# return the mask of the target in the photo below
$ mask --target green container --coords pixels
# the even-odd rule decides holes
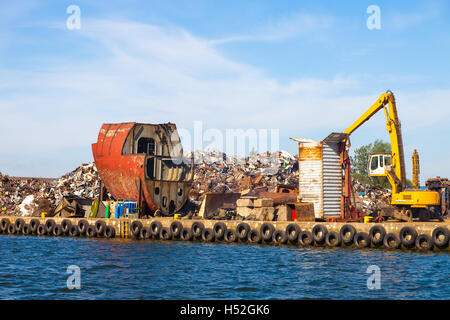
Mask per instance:
[[[110,216],[110,207],[109,203],[106,207],[105,218],[109,218]]]

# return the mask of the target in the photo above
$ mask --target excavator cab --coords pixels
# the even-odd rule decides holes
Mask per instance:
[[[380,153],[376,154],[373,154],[369,155],[368,170],[369,176],[387,176],[386,171],[392,164],[392,155],[389,153]]]

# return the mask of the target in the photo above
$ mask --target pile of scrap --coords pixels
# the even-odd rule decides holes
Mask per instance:
[[[383,188],[379,186],[374,186],[372,185],[359,183],[358,181],[353,181],[353,188],[355,199],[355,204],[356,208],[366,215],[370,215],[383,208],[390,205],[390,198],[392,193],[390,189]]]
[[[98,195],[100,182],[95,165],[92,163],[82,165],[58,179],[22,178],[11,178],[4,175],[0,175],[0,204],[3,212],[14,215],[27,216],[41,216],[43,212],[48,216],[53,216],[55,213],[55,208],[62,202],[65,197],[77,197],[81,199],[95,199]]]
[[[258,154],[242,159],[234,157],[227,157],[225,153],[209,152],[195,153],[195,168],[194,185],[191,191],[190,196],[191,200],[196,201],[201,201],[205,193],[242,193],[266,191],[274,192],[280,184],[295,189],[298,187],[298,159],[283,150],[281,152]]]

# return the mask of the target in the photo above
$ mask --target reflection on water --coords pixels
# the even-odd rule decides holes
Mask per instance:
[[[0,240],[0,299],[7,299],[312,299],[450,299],[449,272],[450,256],[446,253],[419,253],[412,251],[400,251],[316,248],[274,247],[265,245],[215,244],[180,242],[113,240],[58,238],[51,237],[45,238],[1,235]],[[69,265],[78,265],[81,269],[81,290],[69,290],[66,286],[67,277],[66,270]],[[381,270],[381,290],[367,290],[368,265],[378,265]]]

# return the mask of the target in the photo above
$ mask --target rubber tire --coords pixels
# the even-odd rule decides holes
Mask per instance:
[[[312,234],[310,231],[304,230],[300,232],[299,237],[299,243],[303,246],[309,246],[313,244],[314,243],[314,239]]]
[[[157,221],[152,221],[150,225],[150,230],[153,237],[154,238],[159,238],[160,233],[162,226],[161,222]]]
[[[433,250],[434,243],[431,237],[425,234],[421,234],[416,238],[415,243],[415,245],[418,250],[422,250],[427,251]],[[424,247],[423,244],[425,241],[426,245]]]
[[[236,242],[238,239],[237,235],[235,230],[231,229],[227,229],[225,232],[223,239],[227,242],[230,243]]]
[[[272,241],[276,244],[284,244],[286,243],[288,239],[285,232],[281,230],[275,230],[272,236]]]
[[[170,226],[170,230],[172,235],[175,239],[179,239],[181,234],[182,228],[183,230],[183,225],[178,221],[173,221]]]
[[[21,218],[17,218],[19,219],[16,219],[15,223],[16,231],[17,233],[21,233],[22,232],[22,228],[24,224],[25,226],[25,221]]]
[[[104,235],[105,227],[106,229],[106,224],[105,222],[101,220],[97,220],[95,223],[95,227],[96,231],[97,234],[102,236]]]
[[[131,233],[135,238],[139,239],[141,230],[143,226],[141,222],[136,220],[132,222],[130,226]]]
[[[214,233],[213,229],[209,228],[205,228],[202,233],[202,240],[206,242],[214,242],[215,240]]]
[[[203,224],[204,223],[198,222],[200,221],[196,221],[192,224],[191,228],[194,238],[200,239],[201,238],[202,238],[203,231],[205,228]]]
[[[193,239],[193,234],[191,229],[186,227],[184,227],[181,232],[180,236],[183,241],[189,241]]]
[[[32,233],[31,229],[29,224],[25,224],[22,228],[22,234],[25,235],[31,235]]]
[[[216,222],[213,227],[214,235],[215,239],[219,240],[223,240],[224,238],[224,236],[227,230],[227,227],[225,223],[221,222]]]
[[[285,232],[287,237],[290,242],[294,244],[298,242],[298,237],[301,231],[301,228],[296,224],[292,224],[294,223],[290,224],[286,227],[286,231]]]
[[[449,241],[450,233],[448,229],[444,227],[438,227],[433,230],[432,237],[433,242],[436,247],[440,249],[446,249],[449,245]],[[443,239],[440,239],[441,234],[443,237]]]
[[[150,239],[151,235],[151,232],[149,227],[143,227],[140,232],[140,239],[146,240]]]
[[[354,237],[356,233],[356,228],[349,224],[346,224],[342,226],[340,230],[340,236],[342,243],[348,246],[351,246],[353,243]],[[348,236],[347,234],[348,232]]]
[[[312,234],[315,242],[318,244],[321,244],[325,243],[326,237],[326,236],[328,232],[327,228],[323,225],[321,224],[318,224],[314,225],[311,231]]]
[[[254,229],[253,229],[248,232],[248,242],[253,243],[253,244],[260,243],[262,239],[259,231]]]
[[[400,240],[405,248],[411,248],[415,246],[415,241],[418,235],[417,231],[413,228],[408,226],[405,226],[400,230],[399,235]],[[410,239],[409,240],[407,239],[406,238],[407,235],[410,235]]]
[[[354,243],[356,247],[361,248],[366,248],[370,247],[370,238],[368,233],[364,232],[359,232],[355,235],[354,239]]]
[[[160,236],[159,234],[160,239],[164,240],[168,241],[166,240],[171,240],[172,236],[170,232],[170,229],[166,227],[162,227],[160,231]]]
[[[106,226],[104,233],[105,238],[109,239],[114,238],[115,238],[115,230],[114,228],[110,226]]]
[[[236,228],[236,232],[238,239],[244,242],[247,241],[248,237],[248,235],[251,229],[249,224],[242,222],[238,224]]]
[[[369,237],[371,242],[374,246],[379,247],[383,245],[383,241],[386,234],[386,231],[384,227],[379,225],[372,226],[369,232]],[[377,239],[376,235],[378,234],[380,235]]]
[[[47,233],[45,226],[46,225],[40,224],[37,227],[36,234],[39,236],[45,236]]]
[[[6,218],[3,218],[0,223],[0,227],[3,233],[7,233],[8,231],[8,227],[10,224],[10,220]]]
[[[399,249],[401,246],[401,241],[397,234],[393,233],[389,233],[385,235],[383,242],[384,247],[388,249]],[[392,240],[395,243],[393,244],[392,245]]]
[[[97,236],[97,233],[94,225],[89,225],[86,230],[86,236],[89,238],[93,238]]]
[[[54,228],[56,224],[54,220],[53,219],[50,219],[46,220],[44,225],[46,230],[47,234],[52,235],[53,233],[53,228]]]
[[[78,225],[72,225],[70,229],[69,230],[69,236],[73,237],[77,237],[81,234],[80,233]]]
[[[67,219],[65,219],[61,222],[61,226],[64,234],[69,234],[70,229],[72,225],[71,221]]]
[[[260,233],[262,240],[264,240],[266,242],[271,242],[272,240],[273,234],[275,231],[275,230],[274,226],[270,223],[263,223],[260,228]]]
[[[341,241],[340,236],[337,232],[331,231],[327,233],[326,237],[325,242],[328,247],[337,247],[341,245]]]
[[[57,236],[56,237],[63,235],[63,230],[61,225],[55,225],[53,228],[52,232],[53,236]]]
[[[9,224],[8,227],[7,231],[9,235],[10,234],[16,234],[17,230],[16,229],[15,224]]]
[[[87,228],[89,225],[88,221],[84,220],[80,220],[78,223],[78,226],[80,235],[85,235],[86,233]]]
[[[31,219],[29,225],[30,225],[30,229],[32,233],[36,233],[37,231],[38,226],[40,225],[40,221],[37,219]]]

